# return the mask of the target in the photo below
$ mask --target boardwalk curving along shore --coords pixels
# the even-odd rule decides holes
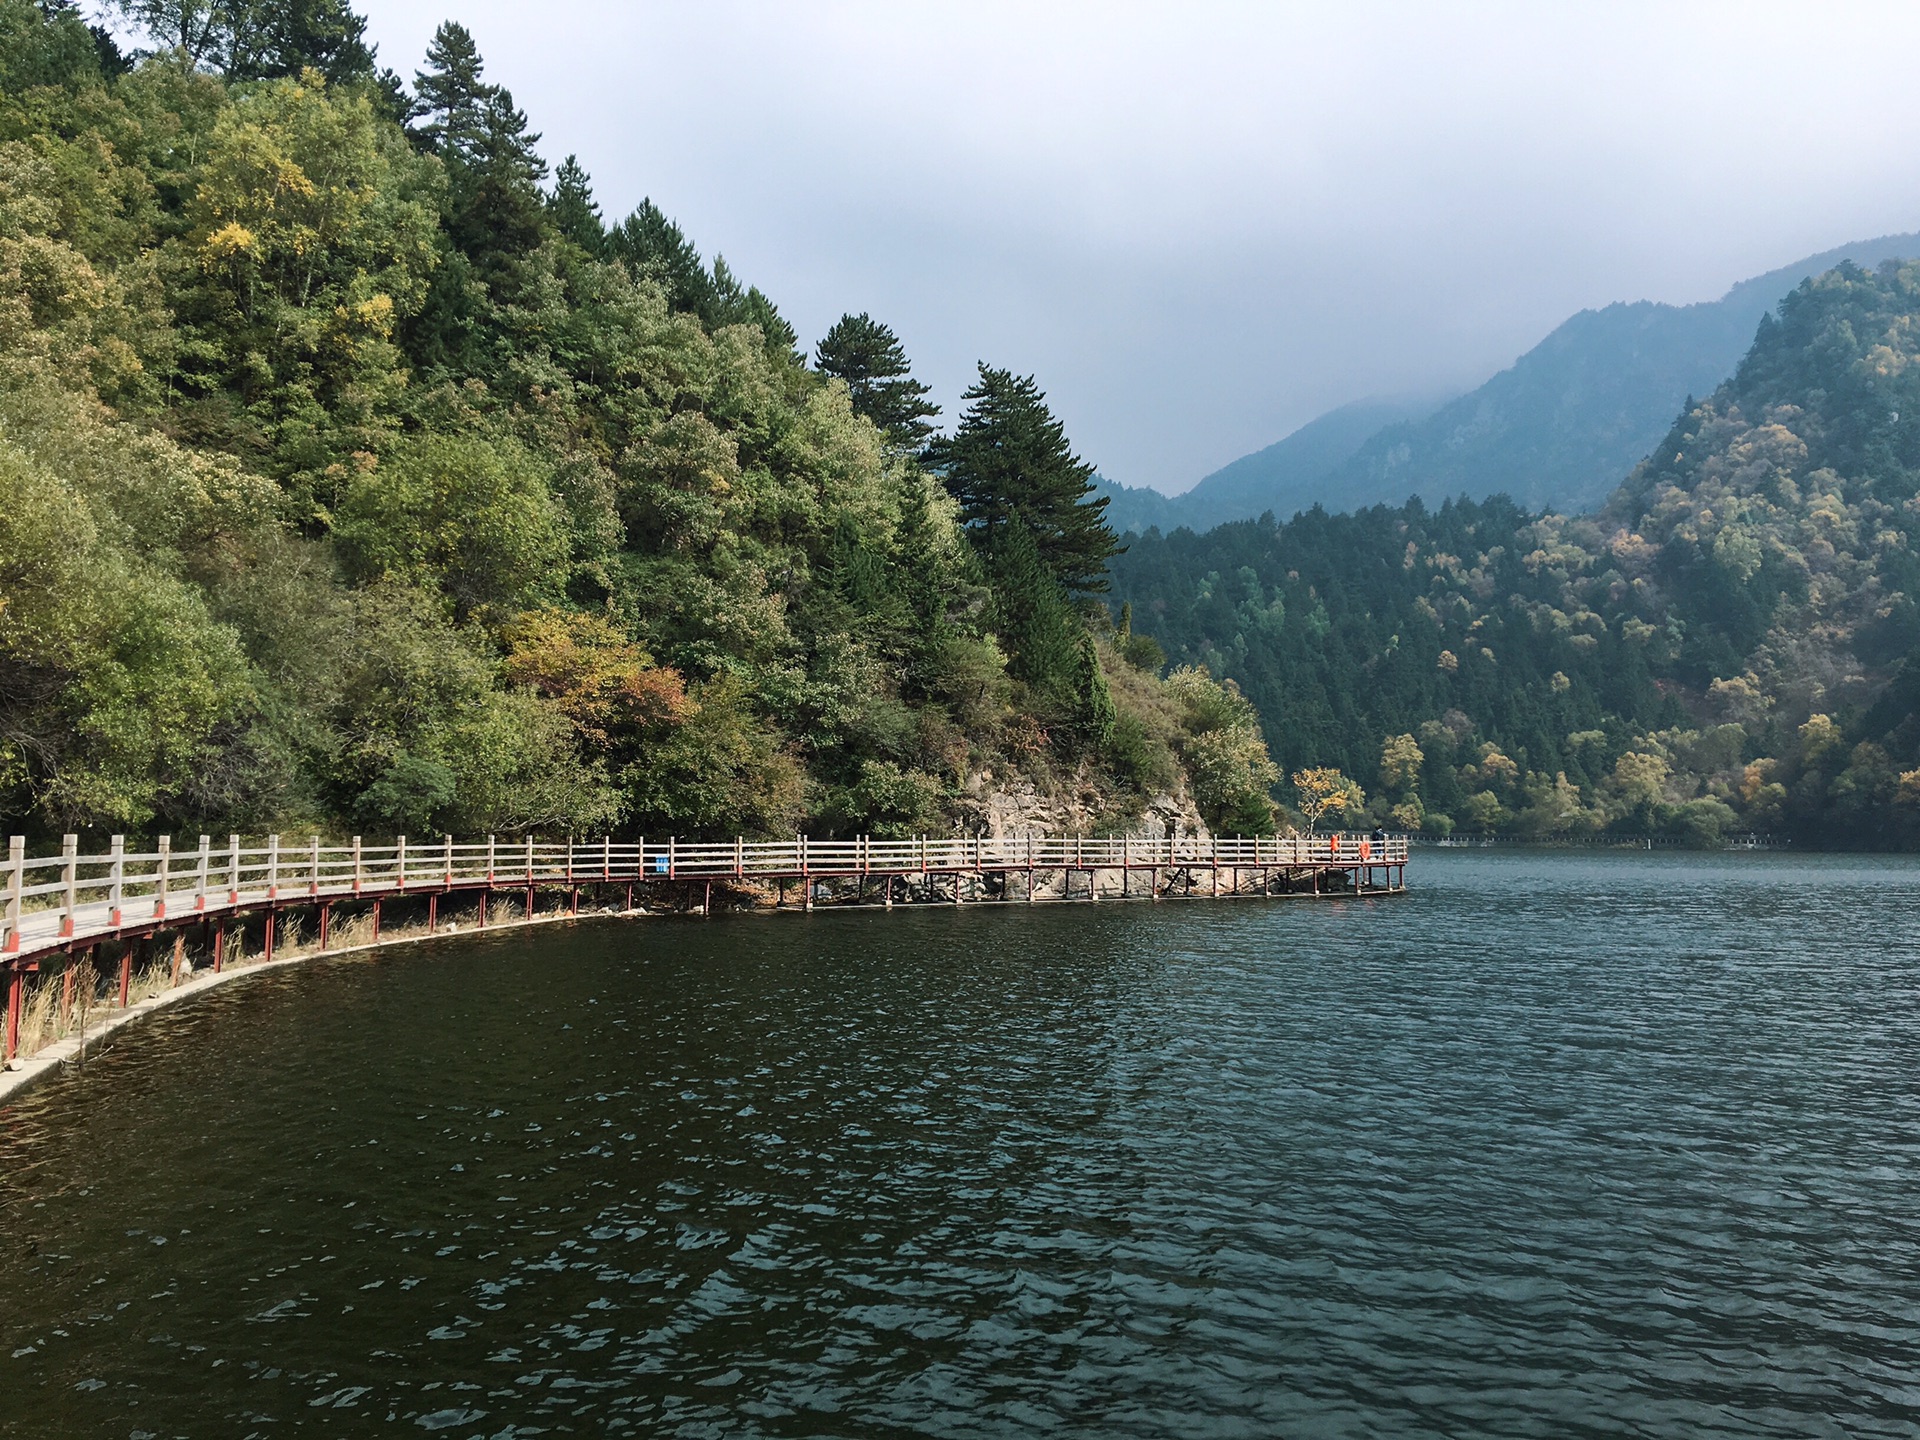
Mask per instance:
[[[119,836],[105,853],[80,854],[76,835],[65,837],[59,854],[28,859],[24,837],[10,839],[0,914],[0,966],[6,985],[5,1061],[18,1055],[25,990],[31,978],[61,978],[63,1018],[75,1005],[75,974],[108,980],[108,1008],[128,1009],[138,956],[159,935],[173,935],[173,983],[193,970],[188,947],[218,974],[228,951],[227,932],[255,924],[264,962],[274,961],[276,932],[289,914],[312,918],[320,954],[330,951],[337,910],[365,917],[371,943],[380,943],[383,905],[398,901],[424,907],[426,934],[439,930],[442,901],[457,896],[473,902],[473,925],[524,923],[539,917],[539,896],[560,894],[567,914],[578,914],[581,893],[623,893],[625,912],[634,912],[636,893],[668,908],[711,910],[714,891],[772,893],[775,907],[838,904],[1025,902],[1396,894],[1405,890],[1406,838],[1336,834],[1309,837],[1029,837],[734,841],[721,843],[501,840],[411,842],[403,835],[389,845],[284,843],[277,835],[254,847],[233,836],[218,849],[203,835],[193,850],[175,850],[167,836],[150,852],[129,852]]]

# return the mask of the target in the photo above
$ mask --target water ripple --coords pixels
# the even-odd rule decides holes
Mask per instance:
[[[247,982],[124,1034],[80,1075],[12,1106],[0,1137],[0,1435],[431,1431],[459,1437],[573,1433],[697,1436],[1104,1435],[1911,1436],[1920,1425],[1920,1221],[1911,1198],[1920,1127],[1920,868],[1906,862],[1768,857],[1422,856],[1416,894],[1392,903],[901,910],[468,937],[428,954],[344,960]]]

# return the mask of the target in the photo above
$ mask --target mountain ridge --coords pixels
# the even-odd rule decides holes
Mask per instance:
[[[1282,518],[1318,505],[1335,513],[1419,496],[1430,504],[1459,494],[1481,499],[1504,492],[1528,508],[1574,512],[1595,508],[1665,434],[1673,414],[1694,396],[1709,394],[1733,373],[1761,322],[1797,285],[1848,260],[1869,270],[1886,260],[1920,255],[1920,233],[1900,233],[1845,244],[1732,284],[1720,298],[1681,306],[1646,300],[1618,302],[1573,314],[1508,366],[1465,394],[1434,403],[1364,400],[1331,410],[1275,443],[1216,470],[1179,497],[1101,482],[1116,530],[1205,528],[1272,510]],[[1353,418],[1376,412],[1384,418],[1364,434],[1354,435]],[[1332,438],[1352,441],[1343,454],[1333,454]]]

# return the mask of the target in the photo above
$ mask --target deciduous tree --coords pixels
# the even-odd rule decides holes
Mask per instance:
[[[1323,818],[1341,819],[1361,813],[1365,805],[1364,793],[1358,785],[1334,767],[1309,767],[1295,772],[1291,777],[1296,797],[1295,806],[1312,833]]]

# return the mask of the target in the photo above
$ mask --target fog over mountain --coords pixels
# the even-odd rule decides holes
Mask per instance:
[[[1501,373],[1445,404],[1369,401],[1336,408],[1272,445],[1217,470],[1180,497],[1109,485],[1109,514],[1118,529],[1207,527],[1271,510],[1283,518],[1318,503],[1332,512],[1406,500],[1508,494],[1527,508],[1578,511],[1594,508],[1663,435],[1688,397],[1708,394],[1729,375],[1752,341],[1761,317],[1802,281],[1848,259],[1868,269],[1887,259],[1920,255],[1920,235],[1903,234],[1847,244],[1736,284],[1721,299],[1683,307],[1644,301],[1580,311]]]

